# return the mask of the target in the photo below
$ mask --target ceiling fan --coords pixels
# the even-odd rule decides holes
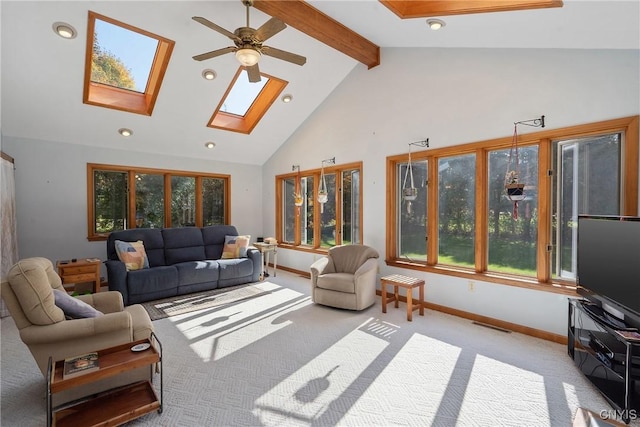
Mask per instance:
[[[227,53],[234,52],[237,59],[246,69],[250,82],[257,82],[261,81],[258,63],[262,54],[293,63],[299,65],[303,65],[307,62],[305,57],[268,46],[264,46],[263,42],[286,28],[286,24],[280,20],[273,17],[256,30],[249,26],[249,9],[253,4],[253,0],[241,0],[246,7],[246,27],[237,28],[233,33],[202,17],[194,16],[192,19],[230,38],[236,45],[193,56],[194,60],[201,61],[213,58]]]

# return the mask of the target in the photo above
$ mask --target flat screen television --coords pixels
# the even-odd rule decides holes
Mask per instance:
[[[633,327],[640,327],[640,217],[579,215],[578,220],[577,247],[577,277],[578,293],[599,306],[605,311]]]

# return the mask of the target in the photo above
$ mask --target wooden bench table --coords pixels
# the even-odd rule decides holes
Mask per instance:
[[[412,312],[417,309],[419,309],[419,315],[424,316],[424,287],[425,281],[423,280],[402,275],[395,274],[393,275],[385,276],[381,278],[382,293],[382,312],[386,314],[387,308],[387,302],[395,301],[394,307],[399,308],[399,287],[407,288],[407,320],[412,322]],[[419,302],[418,306],[414,307],[413,302],[412,290],[417,287],[419,288]],[[387,292],[387,285],[391,285],[394,286],[393,296],[388,297]]]

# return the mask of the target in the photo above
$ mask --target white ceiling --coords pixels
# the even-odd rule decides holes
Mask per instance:
[[[206,124],[239,67],[232,53],[200,63],[191,59],[194,55],[230,45],[230,40],[192,20],[192,16],[202,16],[231,31],[245,24],[245,10],[240,0],[216,1],[109,1],[105,2],[5,1],[1,2],[2,46],[1,69],[1,127],[3,136],[21,137],[93,146],[262,165],[322,102],[353,68],[365,66],[289,26],[265,44],[306,56],[308,62],[302,67],[265,56],[260,63],[261,71],[289,81],[284,91],[294,96],[292,103],[276,102],[249,135],[207,128]],[[631,49],[640,50],[640,0],[613,1],[565,0],[562,8],[442,17],[447,26],[438,32],[429,31],[424,19],[402,20],[376,0],[335,1],[313,0],[310,4],[381,47],[381,63],[383,67],[385,48],[389,47]],[[82,98],[87,15],[89,9],[175,41],[176,45],[152,117],[82,104]],[[65,40],[53,34],[52,24],[57,21],[69,22],[78,30],[78,38]],[[263,12],[251,9],[251,26],[257,28],[269,18]],[[200,76],[204,68],[213,68],[218,75],[214,81],[206,81]],[[121,127],[133,128],[134,136],[125,139],[116,132]],[[216,148],[210,151],[203,146],[208,141],[216,142]]]

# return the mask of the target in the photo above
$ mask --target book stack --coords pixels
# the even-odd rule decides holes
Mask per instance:
[[[82,375],[99,369],[99,361],[97,352],[92,352],[86,354],[74,356],[75,357],[66,358],[64,362],[63,379],[67,379]]]

